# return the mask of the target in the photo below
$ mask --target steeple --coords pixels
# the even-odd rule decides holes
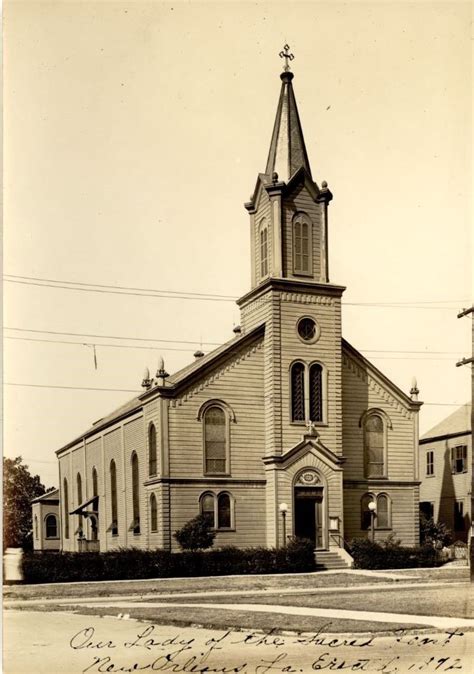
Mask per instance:
[[[303,166],[311,178],[311,170],[307,154],[292,83],[294,75],[290,70],[287,62],[284,71],[280,76],[282,83],[279,101],[270,147],[265,174],[270,177],[276,172],[280,181],[287,182]],[[288,60],[293,55],[281,51],[280,56]],[[286,44],[284,51],[288,52],[289,48]]]
[[[289,62],[294,58],[286,44],[280,55],[286,62],[280,77],[282,82],[277,111],[265,173],[259,173],[254,191],[245,207],[250,214],[252,289],[272,279],[285,279],[307,284],[329,284],[328,241],[328,206],[333,196],[324,180],[320,187],[313,180],[292,84],[293,73],[289,71]]]

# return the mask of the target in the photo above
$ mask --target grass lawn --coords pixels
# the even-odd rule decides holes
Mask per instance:
[[[319,593],[308,590],[308,594],[279,594],[238,597],[214,596],[208,600],[213,603],[250,603],[327,608],[335,608],[353,610],[363,610],[383,612],[470,618],[474,618],[474,589],[470,583],[460,585],[429,588],[424,587],[403,589],[403,585],[398,585],[391,590],[385,589],[378,593],[376,586],[369,592],[349,592]],[[193,600],[199,603],[205,601],[202,597],[194,600],[185,599],[186,603]],[[168,600],[171,602],[180,600],[177,598]]]
[[[397,579],[373,577],[349,573],[339,574],[313,573],[305,574],[227,576],[194,578],[178,578],[131,581],[102,581],[87,583],[73,583],[6,586],[4,592],[4,599],[25,599],[67,597],[74,597],[78,598],[122,595],[154,593],[189,592],[201,592],[225,590],[277,590],[286,588],[297,589],[308,589],[333,586],[348,587],[355,585],[371,585],[381,583],[398,583]]]
[[[427,627],[414,624],[399,623],[399,624],[365,621],[319,618],[311,616],[295,616],[278,613],[264,613],[240,611],[188,607],[184,608],[170,606],[165,608],[161,607],[116,609],[110,606],[98,607],[71,607],[71,612],[87,616],[116,616],[122,612],[128,614],[131,619],[142,620],[162,625],[173,625],[181,627],[195,626],[213,629],[234,629],[280,633],[288,631],[302,633],[314,633],[321,629],[324,633],[392,633],[398,629],[426,631]],[[47,611],[64,611],[64,607],[26,606],[24,610]],[[430,632],[437,631],[433,628],[428,628]]]

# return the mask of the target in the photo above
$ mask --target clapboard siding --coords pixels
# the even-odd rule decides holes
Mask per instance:
[[[350,487],[344,485],[344,512],[345,536],[347,540],[354,538],[367,537],[370,532],[361,529],[361,500],[364,494],[369,492],[376,495],[380,493],[387,494],[391,502],[391,528],[375,531],[375,539],[379,541],[384,540],[392,533],[402,544],[409,546],[417,545],[419,541],[418,508],[419,491],[417,486],[400,486],[386,485],[382,487]]]
[[[216,399],[221,400],[231,407],[235,416],[235,422],[229,421],[230,437],[230,474],[235,478],[263,478],[263,467],[261,461],[264,445],[264,434],[262,413],[263,405],[263,387],[262,383],[263,359],[262,340],[237,354],[237,359],[224,365],[210,376],[208,385],[204,385],[197,391],[185,391],[175,406],[169,408],[169,461],[171,477],[203,476],[203,422],[197,418],[201,407],[206,401]]]
[[[234,515],[235,531],[217,531],[214,547],[233,545],[240,547],[245,547],[265,545],[265,485],[245,485],[233,484],[224,488],[217,483],[210,481],[206,486],[189,484],[171,485],[171,529],[173,533],[182,527],[187,522],[199,513],[199,498],[205,492],[212,492],[216,495],[223,491],[230,493],[234,500]],[[179,550],[179,546],[173,536],[172,543],[172,550]]]
[[[419,449],[420,501],[433,503],[433,516],[435,520],[445,523],[450,529],[454,530],[454,509],[456,501],[462,502],[465,521],[465,531],[455,532],[455,538],[466,539],[466,533],[472,521],[472,503],[471,499],[473,478],[472,465],[473,456],[472,451],[472,438],[471,434],[429,441],[424,440]],[[466,472],[453,474],[451,464],[451,449],[464,444],[467,448],[467,459]],[[433,475],[428,476],[426,468],[427,464],[426,456],[428,451],[432,451],[434,458],[434,470]]]
[[[302,433],[306,430],[304,425],[291,423],[290,368],[294,360],[299,360],[309,365],[315,361],[322,364],[326,372],[326,386],[323,392],[325,413],[324,423],[317,427],[323,443],[336,454],[342,454],[342,430],[341,419],[342,413],[340,392],[341,372],[340,332],[340,300],[333,299],[331,304],[305,303],[282,299],[281,363],[281,406],[283,449],[289,449],[300,441]],[[309,316],[315,319],[321,330],[320,338],[313,344],[305,344],[298,336],[296,327],[298,320],[303,316]]]
[[[342,377],[343,418],[343,452],[346,459],[345,471],[353,479],[364,479],[363,430],[359,422],[363,413],[373,408],[382,409],[390,419],[391,427],[387,427],[387,463],[386,474],[389,480],[414,480],[416,455],[415,436],[416,413],[408,411],[406,407],[400,404],[391,392],[379,382],[372,386],[370,374],[352,361],[346,353],[343,360]]]

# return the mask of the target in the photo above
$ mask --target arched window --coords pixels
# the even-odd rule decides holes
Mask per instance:
[[[201,495],[200,502],[200,511],[202,515],[206,518],[210,525],[214,528],[215,526],[215,498],[213,494],[208,493]]]
[[[34,526],[35,538],[37,541],[38,537],[38,519],[36,515],[34,517]]]
[[[117,480],[116,465],[113,459],[110,464],[110,482],[111,504],[111,518],[112,516],[111,531],[112,535],[114,536],[118,535],[118,515],[117,492]]]
[[[323,366],[318,363],[313,363],[309,365],[299,361],[291,365],[290,374],[291,402],[291,420],[294,422],[313,422],[320,423],[324,422],[325,414],[324,398],[325,380],[325,374]]]
[[[306,417],[305,404],[305,364],[296,361],[291,368],[291,413],[292,421],[304,421]]]
[[[385,473],[384,457],[385,451],[385,443],[384,422],[381,414],[375,413],[369,413],[364,420],[364,454],[365,476],[369,478],[383,477]]]
[[[53,514],[48,514],[45,520],[46,534],[46,539],[53,538],[58,538],[57,516]]]
[[[317,363],[310,366],[309,375],[309,382],[310,394],[309,398],[310,404],[310,420],[316,422],[321,422],[323,419],[323,377],[322,366]]]
[[[361,529],[364,530],[370,529],[371,525],[371,512],[368,506],[371,502],[375,500],[373,494],[365,494],[361,500]]]
[[[376,524],[376,528],[390,528],[389,505],[389,499],[387,495],[383,494],[379,494],[377,498]]]
[[[140,534],[140,506],[139,483],[139,466],[137,454],[133,452],[131,460],[132,474],[132,496],[133,518],[132,528],[134,534]]]
[[[76,477],[77,487],[77,502],[78,506],[82,504],[83,500],[82,495],[82,479],[80,473],[77,473],[77,479]]]
[[[229,494],[225,493],[221,493],[217,499],[217,528],[220,529],[231,528],[231,500]]]
[[[227,442],[228,434],[225,411],[220,407],[214,405],[207,408],[204,414],[204,472],[207,474],[226,474],[228,471],[228,451]]]
[[[158,524],[157,501],[156,496],[153,492],[150,497],[150,526],[151,532],[157,532],[158,528]]]
[[[92,471],[92,483],[93,497],[99,496],[98,495],[98,477],[96,468],[94,467]]]
[[[156,433],[156,429],[153,423],[149,425],[148,438],[149,460],[149,476],[155,476],[157,473],[157,452]]]
[[[260,271],[261,279],[268,275],[268,229],[265,225],[260,231]]]
[[[63,489],[64,511],[64,535],[66,539],[69,539],[69,502],[68,487],[68,483],[66,478],[64,478],[63,483]]]
[[[305,214],[300,213],[295,216],[293,223],[293,272],[296,274],[310,274],[312,261],[311,257],[312,241],[312,236],[311,223]]]
[[[371,512],[368,506],[370,502],[374,502],[376,506],[374,517],[374,529],[391,529],[391,504],[389,496],[383,493],[376,495],[369,493],[362,496],[361,501],[361,530],[367,530],[371,528]]]
[[[234,500],[231,494],[226,492],[222,492],[216,496],[213,492],[206,492],[200,496],[200,513],[207,519],[211,526],[217,530],[225,530],[234,529]]]

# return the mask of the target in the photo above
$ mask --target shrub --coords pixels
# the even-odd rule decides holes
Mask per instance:
[[[419,547],[404,547],[400,545],[400,542],[391,537],[382,543],[374,543],[367,539],[354,539],[351,543],[351,554],[354,560],[354,567],[361,569],[376,569],[401,568],[432,567],[438,565],[438,559],[436,551],[432,545],[426,545]]]
[[[103,553],[39,553],[25,554],[23,558],[23,568],[25,583],[43,583],[176,577],[307,572],[315,570],[314,543],[303,539],[292,539],[286,548],[253,548],[239,549],[231,546],[207,551],[202,550],[173,553],[161,550],[141,550],[133,548],[120,549]]]
[[[187,523],[179,530],[174,533],[174,538],[176,539],[183,550],[193,550],[206,549],[212,547],[216,535],[208,519],[202,515],[198,515]]]
[[[424,513],[420,513],[420,540],[421,544],[428,544],[438,549],[448,546],[453,542],[453,536],[451,531],[443,522],[435,522],[433,518],[428,518]]]

